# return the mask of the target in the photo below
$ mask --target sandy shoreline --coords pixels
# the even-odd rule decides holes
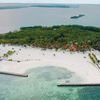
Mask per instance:
[[[80,52],[81,53],[77,53],[77,52],[71,54],[70,52],[66,51],[59,50],[59,51],[52,50],[46,49],[48,50],[41,50],[41,48],[22,47],[20,46],[10,46],[6,45],[4,48],[1,44],[0,47],[0,56],[1,56],[9,50],[12,50],[12,47],[16,52],[14,54],[8,57],[9,59],[13,59],[13,61],[8,61],[4,60],[0,61],[0,71],[13,72],[22,74],[26,72],[27,70],[38,67],[48,66],[52,66],[66,68],[70,71],[76,73],[80,78],[81,76],[82,82],[89,83],[100,83],[100,70],[99,70],[90,63],[91,62],[88,56],[88,54],[89,52],[84,53],[84,54]],[[100,59],[100,52],[98,51],[93,51],[99,59]],[[17,62],[17,61],[21,61],[22,62]]]

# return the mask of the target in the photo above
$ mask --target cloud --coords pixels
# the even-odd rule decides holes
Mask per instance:
[[[1,3],[12,3],[10,2],[15,3],[73,3],[78,4],[76,3],[87,4],[100,4],[100,0],[0,0]]]

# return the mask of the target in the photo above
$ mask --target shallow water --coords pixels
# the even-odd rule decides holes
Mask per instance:
[[[65,69],[56,67],[53,67],[49,66],[51,67],[46,67],[36,68],[28,71],[29,76],[28,78],[14,77],[15,76],[0,75],[0,100],[100,100],[100,87],[66,87],[57,87],[58,82],[62,79],[68,80],[72,81],[70,80],[76,79],[77,81],[81,81],[77,78],[79,78],[76,74]]]
[[[75,76],[75,73],[73,73],[67,70],[61,68],[53,67],[41,67],[43,68],[38,68],[31,70],[31,74],[29,70],[27,73],[29,73],[29,77],[27,78],[14,77],[12,76],[0,75],[0,100],[76,100],[77,97],[78,99],[77,91],[78,93],[77,88],[68,87],[66,88],[57,87],[57,84],[60,79],[67,79],[72,80],[71,77],[78,78],[76,74]],[[79,89],[81,89],[80,87]]]

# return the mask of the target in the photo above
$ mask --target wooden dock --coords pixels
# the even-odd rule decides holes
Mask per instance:
[[[56,86],[61,87],[75,87],[88,86],[100,86],[100,83],[94,83],[96,84],[92,83],[85,83],[81,84],[83,83],[79,84],[73,84],[67,83],[69,84],[59,84]]]
[[[0,74],[9,75],[22,77],[28,77],[28,75],[24,74],[15,73],[7,72],[0,72]]]

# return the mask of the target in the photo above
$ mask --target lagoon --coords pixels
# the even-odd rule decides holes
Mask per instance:
[[[99,100],[100,98],[100,86],[81,87],[57,87],[57,85],[59,78],[70,80],[75,79],[77,79],[77,76],[69,71],[65,69],[55,67],[51,66],[47,66],[49,67],[36,68],[32,70],[27,72],[29,75],[29,77],[27,78],[23,78],[10,76],[4,75],[0,75],[0,81],[1,79],[0,86],[0,100]]]

